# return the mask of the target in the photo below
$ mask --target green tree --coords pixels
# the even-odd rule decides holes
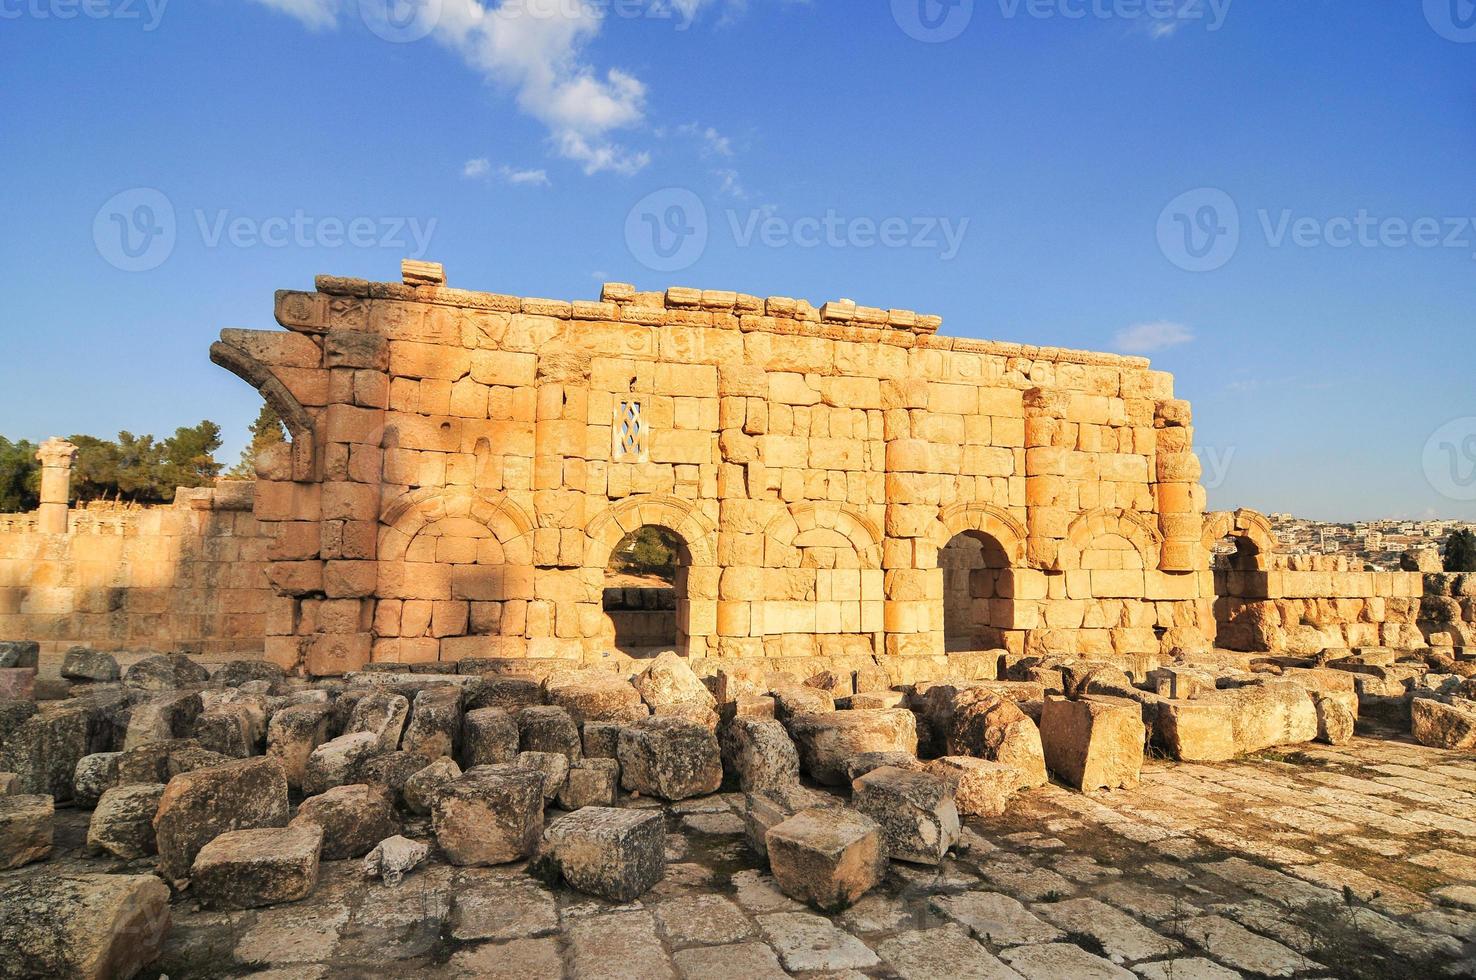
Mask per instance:
[[[24,439],[14,442],[0,435],[0,513],[19,513],[34,510],[39,502],[40,463],[35,457],[38,446]]]
[[[164,499],[172,499],[175,487],[199,487],[212,485],[224,467],[213,456],[222,444],[220,426],[208,420],[203,420],[193,427],[180,427],[161,444],[162,463],[158,468],[156,479],[162,482],[161,491]]]
[[[242,452],[240,460],[227,474],[232,479],[254,479],[256,475],[256,463],[260,454],[273,446],[283,444],[286,440],[286,430],[280,418],[270,404],[263,404],[257,418],[250,426],[251,441]]]
[[[681,541],[668,531],[651,525],[646,525],[627,535],[616,549],[616,561],[628,573],[654,575],[669,578],[673,573]]]
[[[1444,558],[1444,567],[1447,572],[1476,572],[1476,534],[1466,528],[1455,532],[1447,540]]]

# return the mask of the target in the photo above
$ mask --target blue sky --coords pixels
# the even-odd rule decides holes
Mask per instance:
[[[953,0],[602,0],[428,0],[420,9],[386,0],[86,0],[0,0],[0,132],[4,138],[0,259],[11,274],[0,301],[0,434],[37,439],[59,433],[165,432],[207,416],[223,425],[233,460],[259,403],[249,387],[209,363],[205,353],[221,326],[270,327],[273,290],[308,287],[317,272],[393,280],[406,254],[445,262],[452,285],[529,295],[593,298],[603,279],[834,299],[938,313],[952,335],[1148,353],[1194,404],[1211,504],[1325,518],[1476,515],[1476,401],[1471,350],[1476,328],[1476,9],[1470,0]]]

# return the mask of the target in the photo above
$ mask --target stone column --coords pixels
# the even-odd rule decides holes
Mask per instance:
[[[1190,572],[1201,567],[1200,555],[1205,502],[1205,494],[1200,484],[1201,464],[1192,450],[1193,431],[1189,402],[1178,400],[1164,400],[1155,405],[1156,454],[1155,465],[1155,491],[1163,540],[1159,569],[1170,572]]]
[[[1023,401],[1025,413],[1025,488],[1027,511],[1027,559],[1032,567],[1049,570],[1055,568],[1070,521],[1063,428],[1068,396],[1063,392],[1036,388],[1026,392]]]
[[[79,448],[64,440],[54,437],[43,442],[35,455],[42,465],[42,472],[38,513],[38,528],[43,534],[65,534],[68,529],[68,509],[70,470]]]

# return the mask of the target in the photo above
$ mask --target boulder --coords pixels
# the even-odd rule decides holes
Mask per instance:
[[[222,687],[237,687],[254,682],[265,682],[271,686],[280,685],[286,678],[286,673],[280,665],[269,661],[259,660],[234,660],[219,665],[211,675],[211,684]]]
[[[134,977],[159,958],[171,924],[170,891],[156,876],[96,874],[57,876],[47,874],[0,877],[0,977],[64,977],[70,980],[110,980]]]
[[[1317,719],[1317,739],[1327,744],[1340,745],[1350,742],[1353,738],[1356,724],[1356,715],[1338,695],[1323,691],[1312,691],[1311,696]]]
[[[632,902],[660,881],[665,872],[665,839],[663,814],[658,810],[587,806],[557,821],[546,829],[530,871],[554,885],[561,880],[576,890],[615,902]]]
[[[201,769],[175,776],[167,785],[153,820],[161,874],[175,881],[186,878],[199,850],[222,833],[244,829],[279,828],[287,825],[289,810],[285,775],[276,761],[261,757],[212,768]]]
[[[317,747],[329,741],[333,714],[332,706],[325,703],[305,703],[286,707],[273,714],[268,725],[266,755],[279,761],[284,769],[289,786],[301,791],[309,757]]]
[[[588,806],[614,806],[618,800],[620,769],[617,760],[606,758],[585,758],[569,767],[567,777],[558,794],[558,805],[562,810],[573,811]]]
[[[431,763],[423,756],[401,751],[371,757],[353,768],[354,781],[383,787],[395,799],[401,798],[406,785],[411,778]]]
[[[317,795],[334,786],[359,782],[359,768],[380,750],[381,738],[373,732],[358,732],[339,736],[316,747],[309,755],[304,771],[302,789],[305,794]]]
[[[596,670],[561,671],[550,676],[544,683],[544,691],[548,703],[564,708],[577,723],[582,724],[591,721],[631,722],[649,715],[649,710],[634,687],[622,678],[610,672]]]
[[[364,858],[363,867],[366,877],[380,877],[387,887],[397,887],[408,873],[429,857],[430,848],[428,844],[396,835],[380,842]]]
[[[956,809],[962,815],[999,816],[1005,812],[1008,802],[1019,787],[1019,772],[1010,766],[969,756],[948,756],[931,761],[927,767],[927,772],[952,783]]]
[[[402,795],[406,808],[412,813],[421,815],[430,814],[436,796],[444,786],[461,777],[463,770],[453,761],[446,757],[440,757],[424,766],[404,781]]]
[[[715,735],[703,726],[679,718],[651,717],[636,722],[621,730],[617,751],[621,772],[622,785],[626,790],[673,801],[715,792],[720,787],[723,774],[720,749]]]
[[[243,704],[231,703],[215,705],[202,711],[195,719],[192,736],[205,749],[233,758],[246,758],[257,754],[257,745],[254,737],[256,720],[251,707]]]
[[[209,671],[183,654],[178,653],[146,657],[129,666],[122,676],[123,683],[127,686],[146,691],[164,692],[188,687],[206,685],[210,679]]]
[[[391,752],[397,750],[410,707],[408,699],[401,695],[382,691],[374,691],[357,700],[343,731],[345,735],[367,732],[375,736],[378,744],[377,752]]]
[[[151,743],[122,752],[117,761],[117,785],[141,783],[166,783],[176,776],[186,772],[228,764],[232,759],[204,749],[191,740],[171,740],[164,742]]]
[[[99,800],[90,820],[87,837],[87,847],[94,853],[106,853],[123,860],[133,860],[157,853],[153,821],[166,788],[164,783],[141,783],[114,787],[106,791]]]
[[[797,813],[809,809],[830,807],[842,805],[834,798],[796,783],[745,794],[743,817],[747,842],[760,857],[767,854],[767,831]]]
[[[776,719],[786,722],[793,717],[831,713],[835,711],[834,698],[827,692],[801,684],[775,686],[770,692],[774,702]]]
[[[62,677],[69,680],[87,683],[104,682],[117,682],[122,674],[117,661],[112,655],[81,646],[75,646],[68,649],[64,657],[60,672]]]
[[[915,716],[907,709],[867,709],[791,716],[786,726],[797,747],[802,769],[820,783],[836,786],[845,784],[847,762],[852,756],[873,752],[900,752],[915,756],[917,752],[917,733]]]
[[[103,752],[85,755],[78,761],[73,778],[73,802],[84,808],[94,807],[104,792],[119,783],[119,762],[122,752]]]
[[[69,701],[53,705],[49,704],[38,712],[32,704],[30,712],[7,710],[8,719],[0,720],[0,729],[14,723],[8,732],[0,730],[0,771],[15,772],[21,793],[51,795],[57,802],[69,802],[73,796],[73,782],[78,764],[84,756],[111,748],[110,731],[103,711]]]
[[[986,696],[973,698],[954,714],[947,744],[948,755],[969,755],[1010,766],[1020,774],[1020,789],[1045,785],[1048,779],[1040,729],[1016,702],[981,691]]]
[[[874,770],[888,766],[922,771],[926,769],[925,765],[913,755],[905,752],[866,752],[847,758],[845,765],[846,777],[849,783]]]
[[[196,718],[204,708],[199,691],[166,690],[155,694],[146,701],[133,705],[128,717],[124,746],[125,750],[153,743],[188,738],[192,735]]]
[[[1121,699],[1093,697],[1086,700],[1074,701],[1052,698],[1045,701],[1040,729],[1047,767],[1066,783],[1085,792],[1102,789],[1133,788],[1138,785],[1144,754],[1145,731],[1141,718],[1141,708],[1137,703]]]
[[[716,703],[713,696],[691,668],[686,659],[672,652],[665,652],[656,657],[634,680],[634,685],[643,700],[657,713],[662,708],[680,705],[694,706],[700,710],[712,710]]]
[[[853,904],[879,882],[886,869],[887,855],[883,848],[881,828],[874,820],[857,811],[841,807],[806,809],[771,827],[764,837],[771,870],[776,883],[784,894],[829,913],[839,912]]]
[[[928,773],[885,767],[861,777],[853,783],[852,806],[876,822],[881,828],[883,847],[890,858],[914,863],[939,865],[949,849],[958,843],[961,830],[951,782]]]
[[[617,759],[619,734],[623,724],[615,722],[585,722],[582,726],[582,745],[584,758]]]
[[[29,641],[2,640],[0,644],[0,669],[8,669],[25,668],[34,669],[38,667],[40,646],[38,641]]]
[[[797,750],[782,724],[769,718],[734,717],[720,726],[719,741],[724,772],[744,793],[799,782],[799,760]]]
[[[1155,741],[1171,758],[1186,762],[1213,762],[1231,760],[1236,754],[1233,707],[1229,703],[1201,700],[1171,700],[1161,706],[1154,734]]]
[[[519,749],[519,731],[517,721],[505,710],[498,707],[486,707],[467,712],[463,718],[460,762],[464,768],[510,762],[515,758]]]
[[[422,690],[416,695],[409,723],[404,732],[402,744],[404,750],[431,758],[443,757],[454,758],[459,754],[462,729],[462,692],[459,687],[449,686]]]
[[[0,871],[14,869],[35,861],[45,860],[51,853],[53,842],[54,801],[49,795],[12,795],[0,798]]]
[[[578,726],[565,708],[554,706],[536,706],[522,709],[517,716],[520,750],[526,752],[548,752],[563,754],[569,762],[577,761],[582,755],[582,737]]]
[[[1476,749],[1476,711],[1466,705],[1476,707],[1476,703],[1453,698],[1453,703],[1446,703],[1430,698],[1417,698],[1411,701],[1412,734],[1416,741],[1428,746],[1469,752]]]
[[[392,799],[384,788],[365,784],[351,784],[334,787],[321,794],[304,800],[290,826],[308,822],[323,830],[322,860],[336,860],[360,857],[369,852],[378,842],[399,832],[399,822]]]
[[[570,762],[564,754],[556,752],[525,751],[518,754],[513,763],[517,767],[538,772],[544,776],[543,793],[545,805],[553,802],[563,788],[569,772]]]
[[[432,809],[433,827],[438,843],[449,862],[455,865],[496,865],[526,858],[534,852],[543,831],[543,774],[510,764],[474,768],[443,788],[434,801]]]
[[[295,823],[291,826],[230,831],[219,835],[200,850],[190,870],[191,892],[204,907],[246,909],[296,901],[308,896],[316,886],[324,829],[312,823]]]

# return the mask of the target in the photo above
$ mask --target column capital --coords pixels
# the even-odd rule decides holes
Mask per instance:
[[[79,450],[77,446],[55,436],[41,443],[34,457],[41,462],[44,467],[57,467],[70,468]]]

